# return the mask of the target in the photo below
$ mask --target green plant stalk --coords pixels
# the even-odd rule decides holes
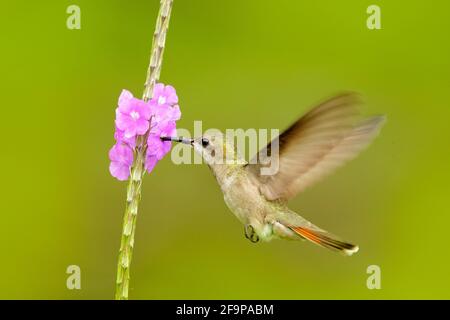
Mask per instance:
[[[145,160],[147,133],[143,136],[138,137],[137,142],[137,146],[134,153],[134,160],[127,189],[126,206],[123,223],[121,242],[118,261],[115,298],[117,300],[124,300],[128,299],[129,284],[130,278],[130,267],[132,259],[137,216],[141,195],[142,180],[145,173]],[[150,59],[143,96],[143,100],[147,101],[151,99],[153,92],[154,85],[158,80],[160,75],[165,45],[166,36],[169,24],[173,0],[161,0],[154,34]]]

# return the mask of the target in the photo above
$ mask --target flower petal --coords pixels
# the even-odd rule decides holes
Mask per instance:
[[[149,155],[146,158],[145,164],[145,168],[148,172],[149,173],[153,170],[158,161],[158,160],[155,156]]]
[[[149,121],[144,119],[140,119],[136,121],[135,122],[135,130],[136,134],[141,135],[143,135],[148,131],[149,127]]]
[[[133,161],[133,152],[131,148],[127,145],[122,143],[117,143],[110,149],[109,154],[109,159],[114,162],[118,162],[128,166],[132,166],[131,165]]]
[[[153,92],[153,99],[158,100],[159,96],[163,95],[164,93],[164,88],[165,88],[164,84],[160,83],[156,83],[158,84],[155,84]]]
[[[125,90],[122,90],[120,97],[119,95],[118,106],[123,105],[132,99],[133,97],[132,93],[127,90],[123,89]]]
[[[112,163],[111,161],[109,168],[111,175],[121,181],[123,181],[127,180],[130,174],[130,167],[119,162],[117,162],[113,161]]]
[[[129,137],[125,137],[125,132],[121,130],[116,126],[116,130],[114,134],[114,139],[115,137],[116,142],[124,143],[131,147],[131,148],[135,148],[136,144],[136,138],[135,136]]]
[[[167,85],[164,90],[166,98],[166,103],[170,105],[174,105],[178,103],[178,96],[177,96],[175,88],[169,85]]]

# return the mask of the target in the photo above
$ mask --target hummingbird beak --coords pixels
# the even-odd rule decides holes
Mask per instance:
[[[180,142],[185,144],[192,145],[194,141],[194,139],[179,137],[161,137],[161,140],[164,141],[169,141]]]

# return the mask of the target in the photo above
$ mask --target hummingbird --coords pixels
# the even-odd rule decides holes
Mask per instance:
[[[268,166],[267,158],[274,149],[274,139],[248,162],[244,161],[225,162],[215,161],[217,154],[233,159],[238,159],[237,150],[221,135],[205,135],[196,138],[170,137],[161,137],[166,141],[175,141],[191,145],[209,167],[216,179],[223,193],[225,203],[244,226],[244,236],[252,242],[267,241],[277,238],[295,240],[305,240],[348,256],[358,251],[359,247],[344,240],[316,226],[289,208],[287,204],[289,200],[356,156],[374,140],[386,119],[384,115],[371,116],[363,119],[360,114],[359,106],[361,101],[356,93],[343,93],[319,104],[302,116],[276,138],[278,157],[278,171],[271,175],[263,175],[261,169]]]

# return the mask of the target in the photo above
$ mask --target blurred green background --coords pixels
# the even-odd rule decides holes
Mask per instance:
[[[177,87],[183,114],[178,126],[192,130],[194,120],[203,120],[203,128],[284,128],[312,105],[342,90],[360,91],[366,99],[365,114],[386,113],[389,121],[374,144],[356,160],[293,200],[290,206],[320,226],[359,244],[361,252],[348,259],[305,242],[276,241],[254,245],[244,238],[242,226],[228,210],[206,165],[173,165],[168,157],[144,180],[143,199],[138,218],[130,294],[135,299],[178,298],[331,299],[450,298],[449,254],[450,136],[449,1],[354,1],[175,0],[161,80]],[[116,265],[124,206],[126,183],[117,182],[108,172],[108,150],[113,145],[114,111],[121,89],[126,88],[141,96],[159,1],[78,0],[74,1],[9,1],[2,4],[1,30],[2,150],[1,220],[0,298],[113,299]],[[382,274],[382,290],[366,289],[366,267],[379,264]],[[366,9],[371,3],[381,6],[382,30],[368,30]],[[81,290],[66,289],[66,267],[72,264],[81,266]],[[73,3],[81,7],[81,30],[66,29],[66,8]]]

